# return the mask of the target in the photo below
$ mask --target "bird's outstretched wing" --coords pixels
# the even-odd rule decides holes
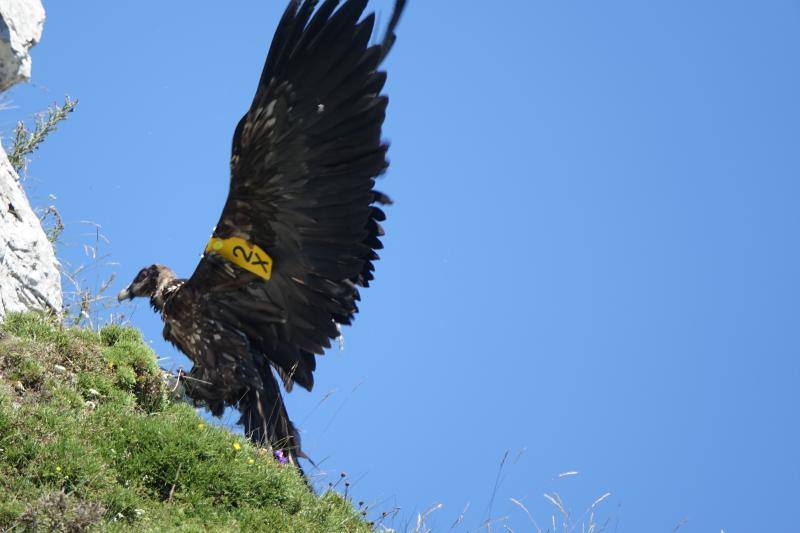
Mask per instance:
[[[358,285],[367,286],[372,274],[384,214],[377,205],[389,200],[374,189],[375,178],[388,167],[381,131],[388,100],[381,92],[387,76],[377,69],[394,41],[394,28],[406,2],[398,0],[384,40],[370,47],[375,14],[361,18],[368,0],[348,0],[338,7],[339,1],[326,1],[316,10],[316,0],[292,1],[278,25],[252,105],[234,131],[231,165],[232,174],[228,199],[205,254],[186,286],[200,301],[201,312],[210,319],[224,322],[245,334],[281,374],[288,387],[294,382],[311,389],[316,355],[322,352],[338,334],[337,324],[349,324],[357,309]]]

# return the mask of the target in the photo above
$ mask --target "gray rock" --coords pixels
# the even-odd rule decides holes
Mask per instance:
[[[62,300],[59,267],[52,247],[19,182],[19,177],[9,162],[4,150],[0,146],[0,322],[9,311],[43,310],[61,312]],[[16,82],[28,79],[30,75],[31,62],[28,50],[40,40],[45,14],[40,0],[0,0],[0,90],[4,90]]]
[[[31,74],[31,61],[28,50],[39,41],[42,33],[45,16],[45,12],[40,0],[0,0],[0,91],[4,90],[17,82],[29,79]]]
[[[42,310],[60,312],[62,307],[62,299],[59,266],[52,247],[18,180],[18,176],[10,164],[4,151],[0,147],[0,321],[10,311]]]

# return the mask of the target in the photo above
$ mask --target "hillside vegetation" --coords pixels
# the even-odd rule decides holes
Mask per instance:
[[[49,318],[33,314],[11,314],[0,327],[0,530],[27,531],[57,530],[62,531],[241,531],[371,531],[366,521],[340,495],[330,492],[318,497],[310,492],[296,472],[239,436],[204,422],[189,405],[171,401],[168,386],[152,352],[135,329],[109,325],[98,332],[77,328],[65,328]]]

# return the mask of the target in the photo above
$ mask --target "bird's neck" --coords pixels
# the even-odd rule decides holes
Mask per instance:
[[[151,306],[158,312],[162,312],[166,304],[175,294],[185,281],[182,279],[177,279],[173,272],[164,272],[159,277],[156,289],[150,297]]]

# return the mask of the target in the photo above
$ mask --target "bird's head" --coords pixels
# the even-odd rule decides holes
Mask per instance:
[[[141,270],[130,284],[118,294],[118,300],[122,301],[139,297],[148,297],[153,298],[159,290],[163,288],[166,283],[176,278],[174,272],[166,266],[158,264],[154,264]]]

